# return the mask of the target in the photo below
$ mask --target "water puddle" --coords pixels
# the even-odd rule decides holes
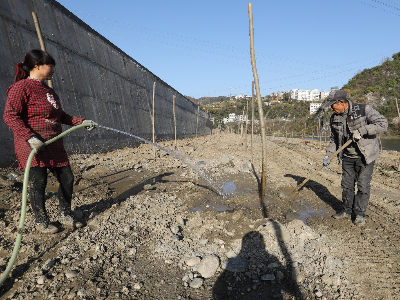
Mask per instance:
[[[297,218],[298,219],[302,221],[306,224],[307,223],[307,219],[312,218],[318,218],[322,217],[327,216],[329,215],[329,211],[327,209],[323,209],[317,210],[310,208],[308,202],[300,199],[294,202],[300,204],[299,208],[296,210]]]
[[[197,206],[190,209],[188,210],[191,212],[201,211],[207,209],[211,209],[217,212],[228,212],[232,213],[234,210],[234,209],[222,204],[218,204],[210,202],[206,202],[204,206]]]
[[[205,163],[201,163],[195,164],[193,163],[186,157],[181,153],[177,151],[172,151],[156,144],[152,142],[140,137],[120,130],[115,129],[100,125],[98,127],[130,136],[149,144],[170,155],[179,160],[186,165],[208,182],[208,183],[220,196],[224,196],[224,191],[217,187],[213,180],[202,171],[200,167],[204,167]],[[232,184],[229,184],[228,191],[231,191],[233,188]]]
[[[222,186],[222,194],[225,195],[229,195],[235,193],[236,189],[236,186],[234,182],[230,181],[225,183]]]

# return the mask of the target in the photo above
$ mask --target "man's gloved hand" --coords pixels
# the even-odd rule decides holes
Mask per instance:
[[[91,120],[85,120],[81,123],[85,125],[86,125],[86,129],[89,131],[90,131],[96,128],[98,125],[97,123]]]
[[[37,153],[44,147],[44,143],[36,137],[34,136],[30,138],[29,137],[28,142],[29,144],[32,149],[36,151],[34,152]]]
[[[329,158],[329,156],[325,156],[323,161],[323,165],[326,166],[328,166],[331,162],[330,160],[329,162],[327,161]]]
[[[362,137],[359,131],[357,130],[354,131],[352,136],[354,141],[358,141],[358,140],[362,139]]]

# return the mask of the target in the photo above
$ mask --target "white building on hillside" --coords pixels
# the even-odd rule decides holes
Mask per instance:
[[[320,99],[320,93],[318,89],[314,89],[310,91],[310,100],[308,101],[319,101]]]
[[[318,101],[319,99],[319,91],[318,89],[308,90],[297,89],[293,89],[290,91],[291,99],[292,99],[300,101]]]
[[[242,95],[236,95],[235,98],[237,100],[239,99],[243,99],[251,97],[252,96]]]
[[[248,122],[248,118],[247,115],[237,115],[234,113],[230,113],[228,117],[223,118],[222,122],[225,124],[229,123],[242,122]]]
[[[236,115],[235,113],[234,113],[230,113],[229,115],[228,122],[236,122],[236,118],[237,120]]]
[[[329,96],[330,92],[326,91],[321,91],[320,95],[320,99],[323,100],[324,100]]]
[[[237,115],[237,120],[241,122],[247,122],[247,115],[239,115],[238,117]]]
[[[321,103],[310,103],[310,108],[309,106],[310,112],[310,114],[316,113],[318,109],[321,105]]]

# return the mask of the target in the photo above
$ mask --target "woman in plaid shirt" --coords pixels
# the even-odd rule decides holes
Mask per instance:
[[[32,209],[35,215],[37,225],[39,230],[45,233],[56,233],[59,229],[51,224],[45,209],[45,190],[47,183],[47,168],[51,171],[60,183],[58,192],[59,206],[61,214],[58,220],[63,225],[79,228],[83,225],[75,219],[71,211],[71,203],[74,177],[70,167],[68,157],[63,145],[62,137],[44,148],[44,142],[62,133],[61,123],[73,126],[84,123],[88,124],[87,130],[91,130],[97,126],[95,122],[82,118],[71,116],[63,111],[58,96],[53,89],[46,84],[44,80],[49,80],[53,77],[55,63],[54,59],[46,52],[34,49],[26,54],[24,62],[17,64],[14,83],[7,91],[7,100],[3,117],[6,124],[12,129],[14,135],[15,153],[21,170],[25,169],[28,157],[33,148],[36,154],[32,159],[30,174],[30,188],[29,197]]]

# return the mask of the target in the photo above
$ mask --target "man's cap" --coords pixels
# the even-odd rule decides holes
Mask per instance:
[[[324,110],[328,109],[333,104],[340,100],[346,100],[347,98],[347,94],[343,91],[341,90],[337,90],[337,91],[332,92],[329,94],[328,99],[322,106]]]

